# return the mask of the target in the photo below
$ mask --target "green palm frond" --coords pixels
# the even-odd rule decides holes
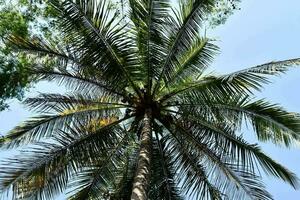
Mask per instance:
[[[1,190],[3,191],[13,184],[14,190],[14,194],[23,198],[28,198],[32,196],[39,199],[46,199],[50,198],[55,199],[55,195],[64,191],[67,185],[68,181],[80,168],[95,164],[100,158],[94,156],[97,154],[104,153],[105,154],[124,132],[123,130],[113,126],[118,125],[119,121],[104,126],[93,131],[87,129],[82,125],[75,128],[72,128],[67,131],[60,131],[53,139],[56,143],[49,143],[41,142],[37,143],[27,151],[23,152],[22,158],[11,159],[6,161],[11,164],[10,170],[1,171]],[[35,159],[25,159],[32,155],[34,155]]]
[[[180,53],[188,51],[193,41],[195,37],[196,39],[199,32],[199,28],[201,27],[201,23],[204,17],[212,8],[214,4],[214,0],[202,0],[198,1],[192,0],[185,1],[180,1],[180,9],[179,13],[175,13],[176,18],[171,18],[169,23],[173,25],[172,26],[169,31],[170,34],[168,43],[169,47],[169,51],[161,67],[161,71],[159,74],[157,82],[154,89],[154,93],[159,89],[162,78],[166,82],[168,82],[173,71],[180,58],[176,57],[181,54]]]
[[[4,143],[2,143],[2,147],[9,148],[13,148],[39,140],[43,138],[51,137],[58,130],[67,128],[68,124],[75,124],[79,122],[88,125],[89,122],[94,119],[98,120],[109,117],[116,116],[117,113],[120,112],[118,107],[100,106],[82,106],[74,109],[64,110],[64,112],[53,115],[44,115],[37,117],[35,117],[14,128],[13,130],[6,135],[4,139]],[[120,122],[125,119],[119,119]]]
[[[170,154],[166,154],[166,145],[164,139],[159,136],[157,132],[156,133],[154,142],[153,153],[153,160],[154,162],[152,166],[152,179],[151,183],[152,187],[149,192],[149,199],[166,199],[170,200],[172,199],[177,200],[182,199],[180,189],[177,185],[178,184],[175,179],[176,171],[174,167],[174,162],[170,156]]]
[[[130,199],[131,194],[127,192],[132,190],[132,188],[134,180],[136,166],[138,153],[138,146],[135,141],[134,139],[130,144],[131,145],[127,145],[125,153],[122,155],[124,159],[123,164],[119,166],[119,168],[115,171],[117,172],[116,179],[115,189],[110,193],[112,193],[111,198],[114,199]]]
[[[92,198],[96,199],[103,198],[117,198],[115,199],[128,197],[128,194],[126,194],[126,189],[131,189],[133,180],[134,173],[133,172],[135,167],[131,161],[135,161],[133,157],[129,158],[129,153],[137,152],[135,141],[131,138],[129,133],[123,130],[126,135],[121,138],[109,149],[103,154],[98,162],[91,166],[78,171],[74,175],[74,179],[70,183],[71,190],[70,190],[68,195],[70,199],[87,199]],[[127,156],[120,156],[125,155]]]
[[[219,124],[217,125],[199,118],[195,119],[188,118],[189,121],[193,123],[192,129],[194,129],[195,133],[194,135],[197,135],[198,140],[206,141],[215,142],[215,148],[220,148],[221,146],[223,153],[228,152],[227,158],[233,159],[236,162],[252,173],[255,172],[255,166],[259,166],[268,174],[281,179],[285,181],[295,188],[298,188],[298,178],[291,172],[284,167],[273,160],[263,153],[259,147],[255,144],[249,144],[243,139],[235,135],[233,130],[229,127],[223,126]]]
[[[104,75],[97,74],[97,72],[93,72],[94,76],[98,76],[99,75],[99,79],[101,79],[102,80],[94,80],[91,75],[92,72],[88,73],[84,73],[76,71],[68,70],[64,68],[50,69],[41,69],[37,68],[32,70],[32,73],[37,76],[39,80],[42,80],[55,81],[66,86],[68,88],[72,88],[72,90],[79,92],[83,92],[87,93],[92,92],[92,93],[99,92],[106,93],[109,95],[117,95],[120,97],[126,98],[128,96],[121,91],[121,85],[118,84],[112,85],[103,80],[100,78]]]
[[[61,145],[45,144],[38,146],[33,149],[29,149],[30,153],[22,152],[24,157],[19,157],[19,159],[22,158],[22,163],[17,160],[7,160],[11,166],[9,171],[2,172],[2,177],[4,173],[7,179],[0,180],[5,184],[1,186],[1,191],[11,185],[13,186],[13,190],[14,198],[28,199],[32,198],[39,199],[46,199],[45,196],[49,199],[55,199],[55,196],[63,192],[66,187],[69,178],[69,174],[73,169],[68,165],[67,160],[68,158],[64,155],[65,151],[61,149]],[[31,155],[35,155],[35,159],[26,160],[26,157],[33,156]]]
[[[169,0],[152,0],[148,1],[142,0],[141,1],[135,0],[129,0],[131,10],[130,13],[131,17],[131,21],[135,24],[137,45],[139,49],[139,53],[142,60],[142,64],[146,73],[146,78],[145,82],[147,86],[147,90],[151,92],[152,83],[153,79],[157,76],[158,72],[158,68],[162,61],[162,58],[166,50],[164,43],[166,39],[164,35],[164,25],[166,24],[164,19],[168,17],[169,7],[170,9],[170,4]]]
[[[171,76],[170,80],[166,84],[166,86],[170,86],[175,80],[175,83],[179,81],[186,80],[186,78],[194,79],[199,77],[212,61],[213,60],[213,56],[218,52],[218,47],[213,44],[208,38],[197,38],[192,44],[189,48],[189,50],[184,54],[182,56],[179,61],[179,65]]]
[[[34,98],[27,98],[24,102],[25,105],[36,111],[42,112],[44,113],[53,111],[51,112],[62,113],[67,111],[65,110],[75,110],[82,107],[94,107],[109,106],[113,108],[113,106],[120,108],[131,107],[130,105],[122,103],[118,101],[119,99],[113,96],[109,95],[91,95],[87,94],[83,95],[74,93],[72,94],[63,95],[59,94],[41,94]]]
[[[125,142],[127,142],[123,137],[117,144],[117,145],[101,156],[103,160],[99,161],[95,166],[88,167],[88,168],[75,174],[77,180],[75,180],[71,183],[70,187],[75,187],[76,189],[74,191],[75,194],[70,197],[70,199],[80,199],[97,198],[99,195],[99,190],[104,192],[109,189],[110,185],[111,184],[109,180],[114,179],[114,173],[117,169],[116,163],[120,162],[120,157],[116,157],[117,154],[123,154],[120,151]],[[108,194],[102,194],[103,198]]]
[[[177,139],[168,142],[173,146],[169,147],[170,154],[174,160],[174,167],[178,173],[177,177],[178,181],[182,184],[182,190],[186,192],[184,193],[191,198],[195,197],[197,199],[221,199],[222,194],[209,180],[205,168],[199,163],[200,159],[196,158],[195,156],[179,143]]]
[[[118,26],[120,22],[116,12],[108,8],[112,6],[112,1],[89,1],[88,3],[79,0],[75,2],[68,0],[61,2],[57,0],[52,0],[51,2],[57,10],[61,12],[61,16],[62,32],[69,34],[68,39],[68,44],[73,44],[70,48],[77,52],[81,52],[81,62],[84,66],[89,65],[102,69],[104,76],[113,80],[126,79],[133,88],[136,93],[140,95],[134,82],[133,77],[136,70],[136,65],[132,65],[131,63],[135,56],[132,52],[132,47],[130,39],[122,27]],[[135,69],[130,69],[131,65]],[[86,51],[82,52],[83,48]]]
[[[214,99],[200,101],[196,101],[201,104],[192,104],[197,98],[190,97],[190,101],[186,104],[183,103],[179,108],[182,109],[181,113],[189,113],[193,112],[196,113],[192,116],[195,120],[196,116],[200,116],[204,113],[208,112],[218,120],[233,124],[240,130],[243,120],[249,121],[257,135],[257,138],[261,141],[271,141],[276,144],[283,144],[287,146],[291,145],[299,140],[300,126],[300,119],[299,114],[287,111],[275,104],[272,104],[264,100],[259,100],[251,101],[249,97],[231,97],[220,99],[222,100]]]
[[[52,44],[48,41],[46,41],[40,38],[36,38],[32,39],[31,40],[22,38],[19,36],[15,36],[11,35],[8,39],[10,46],[16,50],[16,51],[25,52],[32,54],[36,54],[40,56],[47,56],[56,57],[65,61],[74,62],[76,63],[76,59],[74,56],[70,55],[68,51],[63,49],[57,45]]]
[[[9,41],[16,50],[21,52],[25,52],[30,55],[31,54],[39,56],[30,58],[36,60],[41,60],[41,57],[44,57],[43,64],[50,64],[49,68],[41,67],[38,65],[29,66],[28,70],[38,77],[38,79],[42,79],[51,80],[56,79],[60,83],[65,83],[73,89],[77,86],[78,90],[86,90],[83,88],[88,88],[86,91],[90,90],[93,86],[99,90],[103,90],[110,93],[111,95],[115,94],[117,95],[126,96],[119,91],[123,86],[117,84],[111,85],[106,80],[105,76],[89,66],[85,66],[77,52],[74,52],[68,48],[69,49],[63,49],[59,46],[55,46],[42,39],[36,38],[31,41],[30,40],[21,38],[17,36],[10,36]],[[97,76],[103,81],[95,80],[91,77]]]
[[[226,94],[228,95],[235,94],[233,95],[239,94],[244,95],[249,94],[253,94],[252,89],[259,90],[262,86],[262,84],[268,83],[268,77],[265,75],[277,75],[281,73],[286,72],[290,67],[294,66],[299,65],[299,59],[291,59],[289,60],[268,63],[240,71],[226,75],[218,76],[207,76],[201,77],[196,81],[188,81],[162,97],[161,96],[161,100],[164,101],[169,99],[178,95],[192,94],[197,95],[203,95],[218,96]]]
[[[256,175],[239,165],[236,165],[236,163],[228,160],[224,160],[222,156],[226,157],[226,155],[223,151],[224,149],[219,150],[219,151],[212,146],[213,141],[209,140],[207,145],[203,140],[198,141],[196,137],[187,129],[183,127],[177,123],[171,123],[175,126],[174,128],[170,127],[169,129],[173,137],[178,144],[183,148],[188,150],[189,158],[194,157],[194,160],[199,157],[198,162],[202,164],[202,169],[206,167],[211,170],[206,173],[209,174],[213,174],[213,176],[208,178],[213,180],[215,184],[214,188],[219,188],[222,190],[220,191],[216,190],[213,194],[215,193],[219,195],[224,194],[229,195],[233,195],[228,198],[237,199],[255,199],[259,198],[266,199],[272,199],[270,195],[264,188],[259,179]],[[194,195],[201,190],[200,189],[194,191],[190,191],[190,195]],[[196,197],[209,199],[208,197],[204,196]],[[166,121],[164,126],[169,126]],[[207,192],[203,192],[203,195],[207,195]],[[213,197],[215,198],[220,199],[220,197]],[[191,188],[190,184],[187,188]],[[253,179],[249,179],[250,176]],[[180,133],[181,135],[177,134]]]
[[[296,66],[300,64],[300,59],[296,58],[298,59],[294,59],[279,61],[275,61],[267,63],[253,67],[243,70],[232,73],[228,75],[223,76],[222,79],[225,81],[230,81],[235,80],[239,82],[242,82],[249,87],[258,90],[262,87],[261,83],[268,83],[268,79],[265,75],[277,75],[281,74],[285,72],[291,67]]]
[[[246,105],[241,107],[242,113],[244,108],[244,114],[249,117],[253,125],[254,129],[257,134],[258,139],[262,141],[266,141],[270,140],[275,143],[284,144],[287,146],[293,142],[299,140],[300,130],[300,116],[295,113],[291,113],[286,111],[280,107],[262,100],[259,100],[254,102],[249,103]]]

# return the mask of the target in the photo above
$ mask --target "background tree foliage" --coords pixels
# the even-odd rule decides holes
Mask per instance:
[[[22,100],[24,96],[24,92],[34,85],[38,81],[37,77],[32,76],[28,70],[32,61],[24,56],[21,53],[17,54],[11,50],[10,43],[5,40],[10,35],[17,35],[23,38],[29,38],[33,39],[40,38],[44,38],[51,39],[54,43],[58,43],[59,39],[59,32],[56,31],[56,15],[54,10],[48,5],[47,1],[21,0],[16,0],[12,1],[8,0],[0,0],[0,111],[8,108],[7,100],[14,98]],[[238,5],[241,0],[221,0],[207,19],[207,28],[213,28],[218,25],[224,24],[227,19],[235,10],[239,9]],[[120,0],[116,0],[114,5],[124,4],[124,1]],[[119,14],[126,14],[126,11],[120,9]],[[123,6],[115,6],[115,8],[120,8]]]
[[[31,62],[30,59],[26,58],[22,53],[14,53],[12,50],[11,45],[6,39],[11,35],[18,36],[24,38],[46,37],[48,38],[53,37],[52,31],[54,30],[55,24],[53,20],[54,13],[44,4],[36,2],[36,3],[27,0],[11,1],[4,0],[0,2],[0,111],[8,107],[6,101],[13,98],[22,99],[26,90],[36,82],[36,78],[31,75],[28,70]]]
[[[0,17],[0,34],[1,38],[0,65],[0,101],[0,111],[8,106],[3,102],[6,100],[13,97],[17,97],[19,100],[23,96],[23,92],[26,87],[30,81],[29,78],[29,74],[27,73],[25,68],[26,60],[22,55],[16,57],[11,51],[9,45],[4,45],[4,40],[7,36],[11,34],[18,35],[22,37],[28,37],[28,20],[21,13],[16,10],[11,10],[9,6],[1,10]]]

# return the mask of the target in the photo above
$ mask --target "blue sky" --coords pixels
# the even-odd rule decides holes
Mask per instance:
[[[211,69],[220,73],[226,73],[267,62],[282,60],[290,58],[300,57],[300,11],[300,0],[291,0],[287,1],[277,0],[266,0],[262,1],[256,0],[244,0],[241,5],[241,10],[237,12],[222,26],[213,31],[209,31],[208,35],[213,36],[218,39],[217,43],[221,49],[221,53],[216,59]],[[300,94],[299,90],[300,82],[300,67],[291,70],[286,74],[272,79],[273,83],[265,86],[263,92],[256,95],[259,97],[268,99],[283,106],[290,111],[300,112]],[[286,166],[293,171],[300,177],[300,146],[297,148],[286,149],[277,147],[271,144],[262,144],[263,150],[273,158]],[[11,101],[11,110],[0,113],[0,134],[3,134],[26,118],[32,114],[27,111],[16,101]],[[300,196],[300,190],[296,191],[286,184],[273,178],[263,177],[268,189],[276,200],[295,199]],[[63,90],[54,86],[50,86],[46,83],[41,83],[27,95],[34,96],[36,91],[45,92],[55,92]],[[252,141],[250,142],[255,142],[251,132],[245,130],[244,135]]]

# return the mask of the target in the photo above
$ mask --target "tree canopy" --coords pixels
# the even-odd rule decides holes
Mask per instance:
[[[31,62],[30,60],[21,54],[17,55],[12,52],[10,45],[5,39],[10,35],[18,35],[21,37],[44,37],[53,40],[58,40],[58,33],[56,29],[56,16],[55,12],[49,4],[49,1],[19,0],[9,1],[11,0],[1,0],[0,3],[0,60],[0,111],[8,107],[7,100],[15,98],[22,100],[24,97],[24,92],[31,88],[38,81],[37,77],[32,76],[27,69]],[[224,23],[229,16],[236,10],[240,8],[238,6],[239,0],[222,0],[211,12],[211,14],[207,20],[207,26],[211,28]],[[115,8],[120,8],[119,13],[125,6],[126,1],[120,1],[116,0],[114,3]],[[122,6],[115,6],[123,4]]]
[[[154,199],[201,199],[205,200],[234,199],[272,199],[272,196],[266,189],[260,177],[264,174],[275,177],[285,182],[295,189],[299,188],[299,181],[295,174],[263,152],[259,145],[247,142],[240,134],[241,129],[246,122],[258,140],[288,147],[300,141],[300,115],[286,110],[280,106],[263,99],[256,98],[253,91],[260,91],[264,84],[269,83],[270,76],[285,73],[291,66],[300,66],[300,58],[265,63],[232,73],[219,75],[206,72],[219,50],[213,40],[208,37],[203,29],[220,3],[216,0],[181,0],[176,3],[166,0],[130,0],[117,4],[113,1],[101,0],[50,0],[50,4],[56,18],[59,41],[43,35],[25,36],[11,34],[6,38],[14,54],[23,56],[30,62],[26,68],[37,80],[47,80],[67,86],[68,90],[67,94],[45,93],[25,100],[24,104],[39,114],[16,127],[0,140],[1,149],[20,149],[21,155],[6,159],[2,164],[5,168],[0,169],[0,190],[4,196],[12,192],[13,199],[55,199],[58,194],[65,193],[69,199],[130,199],[135,200]]]
[[[44,4],[30,2],[25,0],[19,1],[8,1],[4,0],[0,2],[0,111],[8,107],[7,100],[15,98],[22,100],[24,96],[24,92],[34,84],[37,80],[27,70],[31,62],[30,59],[22,54],[17,54],[13,52],[10,44],[7,39],[10,35],[18,36],[24,38],[30,38],[42,36],[48,38],[53,37],[52,33],[54,26],[51,19],[54,17],[50,10],[42,6]]]

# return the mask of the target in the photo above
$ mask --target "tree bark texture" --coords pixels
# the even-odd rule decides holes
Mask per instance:
[[[140,150],[138,159],[138,163],[134,180],[133,184],[133,188],[131,198],[131,200],[146,200],[149,187],[150,179],[150,173],[152,145],[152,128],[151,124],[152,118],[152,111],[149,109],[147,109],[144,116],[143,122],[143,126],[141,134],[141,139]]]

